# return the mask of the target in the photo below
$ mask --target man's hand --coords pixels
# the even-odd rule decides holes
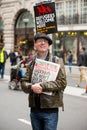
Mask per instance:
[[[38,94],[41,94],[42,92],[42,86],[41,88],[40,84],[35,84],[31,86],[31,88],[33,91],[34,92]]]

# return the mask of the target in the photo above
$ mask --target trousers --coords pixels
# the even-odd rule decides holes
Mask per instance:
[[[38,112],[32,112],[30,113],[31,121],[31,122],[33,130],[57,130],[58,116],[58,112],[52,113]]]
[[[0,63],[0,72],[1,78],[4,78],[4,73],[5,67],[5,63]]]
[[[82,65],[79,69],[80,75],[79,82],[78,80],[78,85],[81,86],[82,80],[85,80],[86,82],[86,86],[87,84],[87,74],[86,76],[87,71],[86,73],[87,67],[83,66]]]

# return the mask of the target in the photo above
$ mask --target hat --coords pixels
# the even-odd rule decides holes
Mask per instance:
[[[39,33],[37,34],[36,34],[34,38],[35,41],[35,43],[37,39],[43,38],[47,40],[50,46],[52,43],[52,41],[49,36],[48,36],[44,33]]]

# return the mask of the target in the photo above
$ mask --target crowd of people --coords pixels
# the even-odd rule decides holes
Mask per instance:
[[[27,57],[23,56],[21,51],[20,51],[18,46],[14,46],[14,50],[11,50],[10,53],[7,52],[4,47],[4,43],[0,43],[0,71],[1,79],[4,79],[5,69],[5,67],[7,59],[11,60],[10,61],[10,65],[13,66],[17,65],[19,62],[23,60],[22,65],[26,63],[24,62],[28,62],[32,60],[32,58],[33,60],[34,50],[31,51]]]

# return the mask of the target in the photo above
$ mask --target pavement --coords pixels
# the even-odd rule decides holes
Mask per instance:
[[[80,73],[79,72],[79,67],[77,66],[72,66],[72,71],[70,74],[68,66],[66,64],[65,67],[67,78],[67,86],[64,93],[75,96],[85,98],[87,98],[87,93],[85,93],[85,89],[86,83],[83,79],[81,86],[82,87],[77,87],[77,85],[79,78]]]
[[[78,66],[72,66],[72,73],[70,73],[67,65],[65,65],[65,67],[67,78],[67,86],[64,92],[66,94],[79,97],[86,98],[87,98],[87,93],[85,93],[85,87],[84,86],[86,85],[84,81],[83,80],[82,87],[78,88],[77,86],[76,88],[76,84],[79,78],[79,71]],[[11,68],[9,60],[6,62],[5,71],[5,75],[3,80],[1,79],[0,78],[0,83],[2,81],[9,82],[10,78],[10,68]]]

